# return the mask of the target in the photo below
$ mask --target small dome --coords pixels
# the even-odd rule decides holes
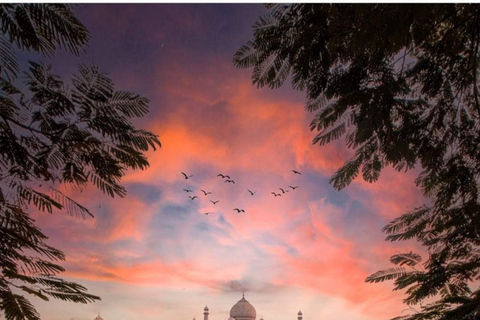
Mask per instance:
[[[204,311],[208,311],[209,310],[208,306],[205,306]]]
[[[302,315],[302,312],[300,311],[299,310],[298,315]]]
[[[241,300],[240,300],[231,308],[230,313],[230,317],[235,319],[236,320],[255,320],[256,318],[256,311],[254,307],[253,307],[243,296]]]

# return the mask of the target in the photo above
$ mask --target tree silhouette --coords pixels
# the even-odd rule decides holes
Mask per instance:
[[[52,56],[58,48],[63,48],[77,55],[89,39],[88,31],[76,18],[68,6],[60,4],[1,4],[0,9],[0,26],[2,33],[0,40],[0,290],[0,309],[4,312],[6,320],[41,319],[34,307],[20,292],[31,294],[44,300],[51,298],[83,303],[95,301],[100,298],[87,293],[83,286],[57,277],[64,269],[55,262],[64,259],[63,253],[45,243],[46,237],[29,216],[29,211],[34,210],[51,213],[55,210],[61,210],[78,217],[94,216],[89,210],[61,191],[66,184],[79,191],[90,183],[112,197],[125,195],[125,189],[119,183],[127,168],[144,169],[149,165],[144,153],[151,148],[161,147],[155,134],[134,127],[129,119],[144,116],[148,111],[148,99],[129,92],[115,90],[113,81],[99,71],[95,65],[82,65],[73,77],[71,88],[52,72],[52,67],[31,61],[22,82],[17,81],[19,70],[15,48]]]
[[[422,263],[408,253],[391,258],[397,267],[374,274],[366,280],[373,282],[395,279],[395,289],[407,289],[405,303],[415,306],[428,298],[435,300],[413,313],[396,319],[477,319],[480,315],[480,291],[471,292],[480,273],[480,204],[478,199],[480,167],[480,108],[478,82],[480,34],[480,6],[475,4],[408,5],[390,4],[353,5],[349,4],[280,4],[266,6],[270,10],[253,25],[253,39],[241,47],[234,56],[234,65],[243,68],[253,68],[252,82],[259,87],[277,88],[290,78],[294,89],[305,91],[308,101],[304,109],[316,112],[309,128],[318,132],[312,143],[323,145],[344,136],[347,146],[355,150],[355,155],[334,174],[330,181],[336,189],[345,188],[361,173],[366,182],[375,182],[386,165],[399,171],[412,169],[418,163],[423,170],[415,182],[431,202],[399,217],[385,227],[388,241],[415,239],[427,248],[428,258],[423,264],[424,271],[408,270]]]

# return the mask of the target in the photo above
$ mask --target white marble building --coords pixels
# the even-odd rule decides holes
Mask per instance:
[[[248,302],[245,298],[243,294],[241,299],[231,308],[230,312],[230,316],[228,320],[256,320],[256,310],[250,302]],[[203,316],[204,314],[204,320],[209,320],[209,310],[208,306],[205,306]],[[301,311],[299,311],[297,316],[297,320],[302,320],[303,316]],[[99,314],[94,320],[103,320]],[[264,320],[262,317],[258,320]],[[194,317],[193,320],[197,320]]]
[[[230,310],[230,318],[227,320],[256,320],[256,310],[252,304],[245,299],[244,295],[242,295],[242,299],[237,302]],[[207,305],[204,309],[204,320],[209,320],[209,309]],[[303,316],[301,311],[299,311],[297,316],[297,320],[302,320]],[[197,320],[194,317],[193,320]],[[264,320],[262,317],[260,320]]]

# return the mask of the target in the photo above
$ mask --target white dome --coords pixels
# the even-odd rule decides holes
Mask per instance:
[[[230,313],[230,317],[235,319],[236,320],[255,320],[256,318],[256,311],[254,307],[253,307],[243,296],[241,300],[240,300],[231,308]]]

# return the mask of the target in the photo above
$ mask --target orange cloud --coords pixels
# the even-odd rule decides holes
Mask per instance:
[[[310,204],[310,212],[312,220],[296,228],[284,238],[298,249],[298,255],[293,256],[277,248],[273,249],[277,258],[287,267],[281,275],[274,280],[276,284],[291,287],[298,286],[321,292],[326,295],[340,297],[349,301],[352,305],[363,306],[363,312],[374,317],[390,317],[400,313],[400,295],[391,292],[391,285],[374,285],[365,283],[365,278],[371,274],[367,271],[369,262],[354,257],[353,248],[358,245],[335,235],[334,231],[323,221],[323,217],[329,214],[334,214],[339,210],[321,200],[320,202]],[[378,307],[379,300],[383,306]]]
[[[158,85],[170,108],[162,108],[163,116],[145,120],[147,128],[160,136],[162,149],[147,154],[152,167],[144,171],[128,171],[123,183],[140,183],[158,187],[163,195],[158,203],[146,204],[138,197],[129,194],[125,199],[106,201],[95,218],[71,224],[62,218],[50,226],[63,238],[78,232],[77,243],[66,245],[68,276],[99,281],[108,281],[146,286],[176,288],[186,285],[211,288],[218,293],[223,282],[251,277],[283,287],[297,287],[346,300],[351,305],[360,306],[365,313],[377,318],[399,314],[399,295],[392,294],[390,285],[371,285],[363,282],[372,271],[371,261],[359,256],[359,247],[365,239],[345,239],[342,227],[333,228],[331,221],[346,209],[328,203],[317,189],[308,189],[305,185],[313,185],[322,178],[327,178],[337,170],[352,153],[340,142],[321,147],[310,144],[314,134],[308,131],[308,124],[312,115],[303,111],[303,101],[266,96],[250,85],[248,79],[231,77],[232,65],[207,61],[201,72],[176,63],[158,75]],[[386,168],[379,182],[371,185],[358,178],[345,190],[351,201],[358,200],[379,217],[391,219],[403,212],[405,204],[415,204],[422,200],[412,183],[413,174],[401,174]],[[174,235],[155,238],[154,217],[161,214],[165,204],[181,206],[186,211],[184,220],[171,226]],[[98,207],[97,198],[88,191],[79,196],[85,206]],[[386,256],[388,244],[371,248],[378,262]],[[270,192],[280,192],[279,188],[302,183],[300,188],[275,198]],[[216,176],[220,172],[230,174],[237,183],[229,185]],[[182,188],[193,188],[198,199],[190,200]],[[184,180],[181,171],[195,175],[192,179]],[[290,172],[295,168],[305,173],[301,177]],[[203,196],[200,189],[214,192],[211,196]],[[246,213],[234,213],[236,207],[246,209]],[[257,191],[252,197],[246,189]],[[221,200],[215,206],[209,200]],[[165,215],[162,221],[175,218]],[[203,212],[215,212],[206,217]],[[85,228],[82,233],[74,228]],[[98,250],[109,250],[104,255]],[[383,307],[374,306],[381,302]]]

